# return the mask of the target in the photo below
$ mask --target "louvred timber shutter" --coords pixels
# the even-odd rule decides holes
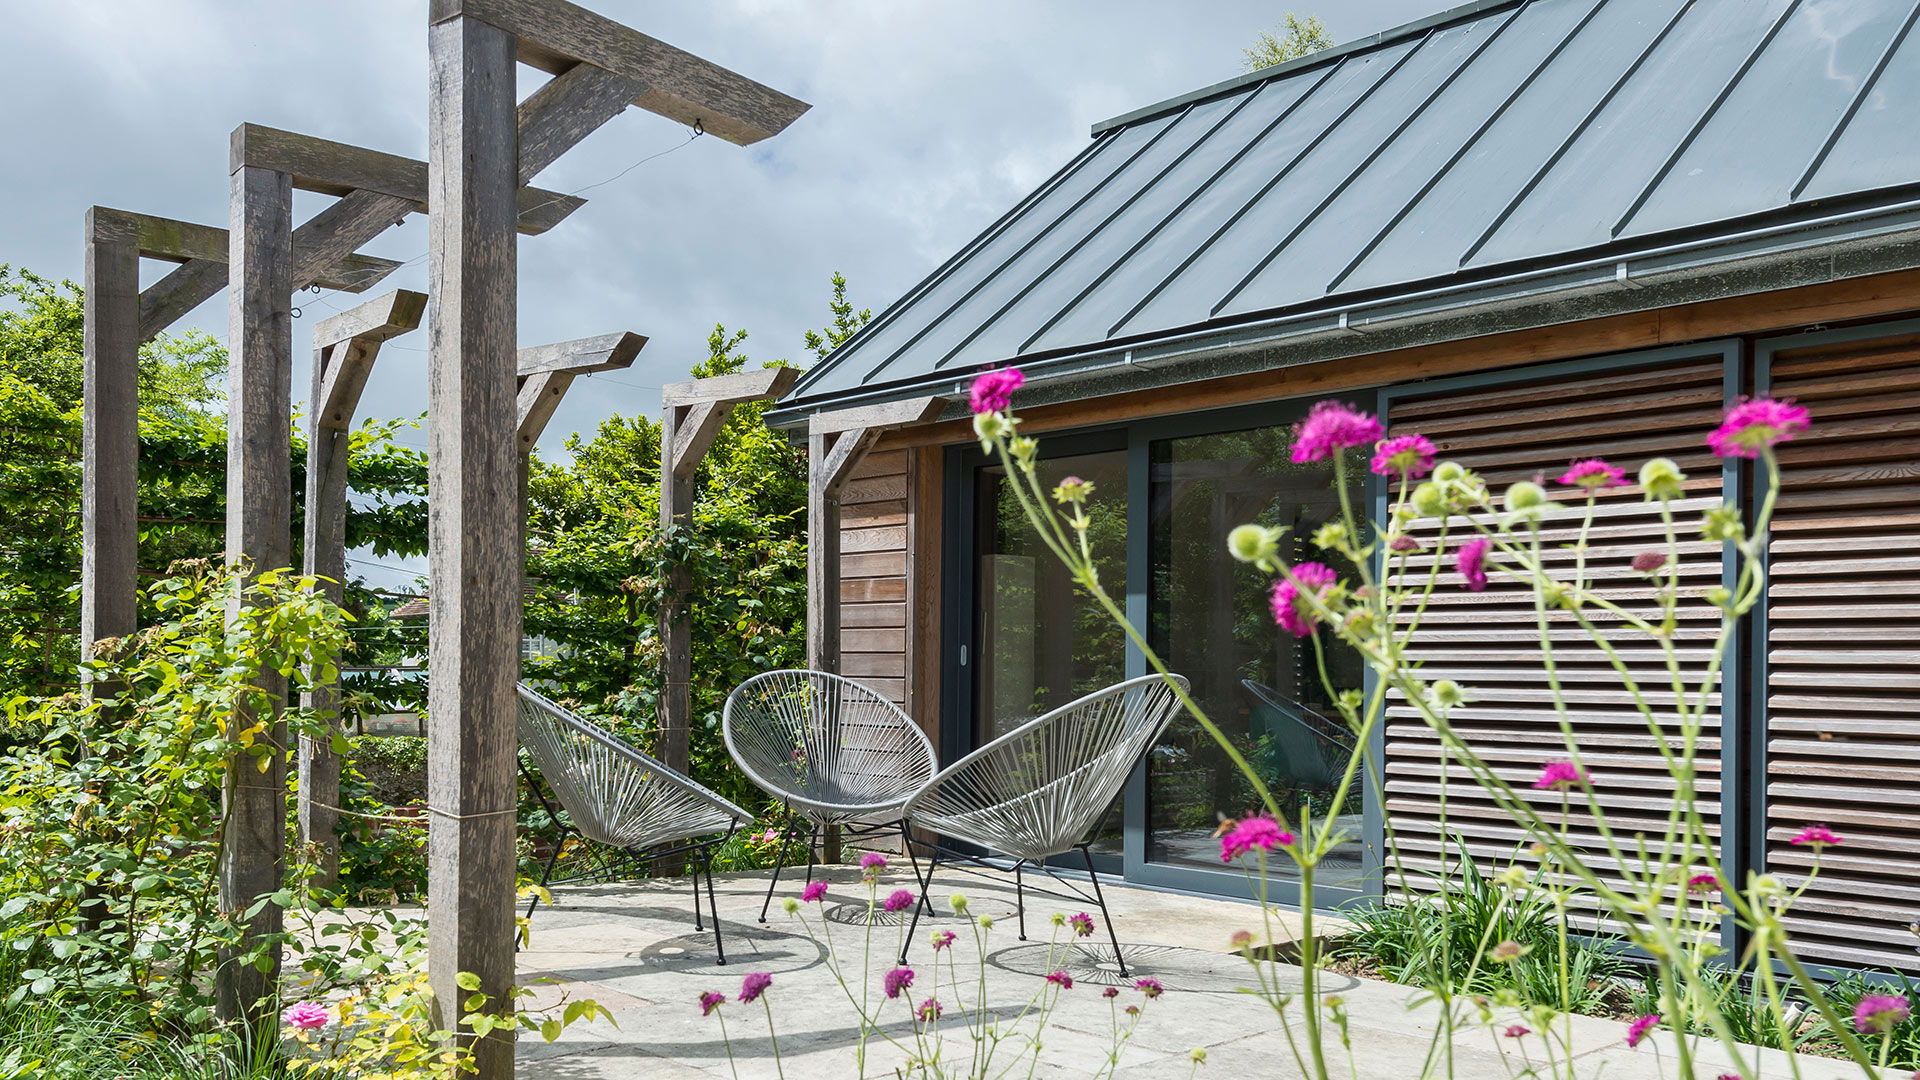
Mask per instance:
[[[1789,842],[1808,822],[1826,824],[1845,842],[1822,853],[1815,883],[1789,913],[1788,924],[1800,955],[1839,966],[1878,966],[1920,971],[1911,924],[1920,917],[1920,815],[1915,814],[1915,792],[1920,789],[1920,334],[1814,344],[1844,334],[1809,336],[1761,353],[1773,396],[1796,399],[1812,411],[1812,430],[1780,447],[1782,493],[1769,547],[1766,817],[1767,867],[1794,887],[1804,880],[1815,855]]]
[[[1722,469],[1702,442],[1722,416],[1728,349],[1716,344],[1624,367],[1543,369],[1494,382],[1427,393],[1417,386],[1393,392],[1386,410],[1391,433],[1421,432],[1448,458],[1480,472],[1497,498],[1514,481],[1537,480],[1568,507],[1542,519],[1544,562],[1570,581],[1583,496],[1554,483],[1572,460],[1598,457],[1626,469],[1629,482],[1651,457],[1672,457],[1688,474],[1684,498],[1672,504],[1677,526],[1680,603],[1675,641],[1688,686],[1697,695],[1720,615],[1701,595],[1722,581],[1721,545],[1700,541],[1694,523],[1723,497]],[[1473,535],[1458,517],[1448,531],[1441,575],[1410,651],[1425,680],[1456,679],[1472,699],[1452,712],[1453,725],[1486,762],[1550,820],[1560,819],[1561,795],[1530,788],[1545,762],[1568,757],[1542,657],[1533,592],[1495,573],[1485,592],[1469,592],[1453,567],[1454,548]],[[1553,653],[1571,725],[1612,830],[1629,852],[1638,832],[1654,847],[1666,830],[1675,790],[1648,725],[1606,657],[1568,613],[1549,614]],[[1413,707],[1397,696],[1389,701],[1383,775],[1390,835],[1414,892],[1434,887],[1420,872],[1441,869],[1441,744]],[[1638,554],[1668,550],[1659,507],[1630,485],[1601,495],[1589,537],[1585,572],[1591,589],[1637,615],[1657,617],[1657,584],[1629,565]],[[1460,838],[1483,871],[1515,859],[1532,867],[1531,836],[1485,794],[1456,760],[1447,769],[1445,831]],[[1589,607],[1588,616],[1622,655],[1670,737],[1680,732],[1671,683],[1658,644],[1608,612]],[[1710,695],[1698,745],[1697,792],[1710,835],[1719,838],[1721,707],[1718,692]],[[1601,877],[1617,879],[1619,864],[1604,846],[1578,793],[1569,812],[1570,837]],[[1425,519],[1410,529],[1430,553],[1441,537],[1437,519]],[[1424,552],[1408,560],[1409,582],[1424,584],[1434,557]],[[1390,854],[1387,889],[1402,888]]]

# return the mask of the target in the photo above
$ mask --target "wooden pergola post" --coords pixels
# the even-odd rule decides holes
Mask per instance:
[[[430,292],[434,306],[429,357],[430,551],[429,697],[430,927],[429,975],[442,1022],[452,1026],[467,995],[455,982],[462,972],[476,976],[493,1009],[512,1007],[516,791],[515,682],[518,676],[524,563],[518,477],[520,465],[513,191],[630,102],[742,145],[776,134],[806,110],[802,103],[563,0],[433,0],[429,13]],[[480,1080],[508,1080],[514,1070],[510,1025],[475,1044]],[[515,59],[557,76],[515,112]]]
[[[418,292],[398,290],[314,325],[311,391],[308,400],[308,438],[302,573],[319,576],[321,591],[336,604],[343,603],[346,560],[347,485],[353,417],[382,343],[419,327],[428,297]],[[319,882],[330,885],[337,875],[339,848],[336,832],[340,794],[340,763],[331,741],[304,737],[299,742],[297,818],[300,842],[319,868]],[[333,728],[340,731],[338,678],[330,682],[315,682],[305,696],[305,706],[323,715],[334,714]]]
[[[841,495],[856,469],[885,430],[930,421],[940,413],[944,398],[924,397],[812,415],[808,431],[808,593],[806,655],[809,669],[838,673],[840,667],[842,598],[840,585]],[[826,862],[837,862],[841,856],[839,828],[828,827],[824,840]]]
[[[137,628],[138,521],[137,516],[138,409],[137,374],[139,347],[226,285],[230,240],[226,229],[97,206],[87,210],[84,314],[81,646],[83,654],[98,640],[130,634]],[[397,262],[348,253],[319,268],[313,283],[348,292],[368,290],[399,266]],[[143,291],[137,285],[141,257],[193,267],[191,288],[178,270]]]
[[[789,391],[799,374],[798,368],[776,367],[669,384],[663,387],[662,451],[660,509],[662,531],[690,526],[697,466],[738,404],[776,399]],[[691,587],[690,573],[684,564],[675,563],[669,574],[666,599],[658,612],[658,635],[663,647],[661,691],[658,707],[659,743],[655,750],[665,764],[685,774],[690,769],[690,727],[691,623],[687,616],[687,596]]]

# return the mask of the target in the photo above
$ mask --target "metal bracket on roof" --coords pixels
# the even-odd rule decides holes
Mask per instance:
[[[1632,279],[1629,263],[1625,261],[1621,261],[1616,264],[1615,281],[1621,286],[1633,288],[1642,288],[1641,283]]]

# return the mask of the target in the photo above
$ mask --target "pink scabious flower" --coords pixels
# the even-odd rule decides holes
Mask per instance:
[[[937,951],[951,946],[957,935],[951,931],[944,931],[932,934],[931,942],[932,948]]]
[[[1421,550],[1422,546],[1416,538],[1403,533],[1392,537],[1388,542],[1389,549],[1398,552],[1409,552]]]
[[[1657,551],[1647,551],[1636,555],[1631,562],[1632,569],[1640,573],[1651,573],[1659,569],[1666,564],[1667,558],[1665,554]]]
[[[1872,1034],[1885,1034],[1909,1018],[1911,1011],[1910,1002],[1902,995],[1872,995],[1860,999],[1854,1011],[1854,1022],[1860,1032]]]
[[[310,1030],[323,1027],[330,1022],[330,1015],[326,1007],[316,1002],[307,1001],[294,1004],[283,1011],[282,1018],[285,1024],[299,1030]]]
[[[1297,637],[1305,637],[1312,634],[1317,621],[1316,616],[1305,608],[1301,602],[1300,587],[1304,586],[1315,595],[1321,595],[1338,580],[1336,572],[1323,564],[1316,562],[1304,562],[1292,568],[1292,579],[1283,578],[1275,582],[1271,596],[1272,613],[1277,623]]]
[[[1502,1033],[1505,1038],[1521,1038],[1531,1033],[1532,1030],[1521,1024],[1516,1023],[1507,1027]]]
[[[1062,970],[1054,972],[1046,976],[1045,981],[1059,986],[1063,989],[1071,990],[1075,982],[1068,973]]]
[[[768,988],[772,980],[771,973],[750,973],[743,978],[738,1000],[743,1003],[750,1003],[758,999]]]
[[[921,1022],[930,1024],[939,1018],[943,1012],[942,1004],[936,999],[930,998],[921,1003],[917,1011],[917,1017]]]
[[[1118,987],[1114,986],[1108,986],[1102,992],[1102,997],[1110,999],[1115,998],[1119,995],[1120,991]]]
[[[971,411],[976,414],[1005,412],[1010,406],[1012,393],[1024,384],[1024,375],[1018,368],[992,369],[977,377],[971,386],[970,401]]]
[[[1535,789],[1565,791],[1588,782],[1588,777],[1579,767],[1570,761],[1553,760],[1545,763],[1539,776],[1532,785]]]
[[[1792,845],[1823,847],[1821,846],[1839,846],[1843,840],[1832,832],[1827,826],[1819,824],[1810,824],[1790,840]]]
[[[1294,834],[1280,828],[1272,818],[1256,815],[1237,822],[1221,839],[1221,857],[1223,862],[1230,862],[1255,849],[1269,852],[1277,846],[1283,847],[1295,843]]]
[[[698,1000],[704,1016],[709,1015],[726,1001],[725,994],[713,991],[702,991],[699,996]]]
[[[828,890],[828,883],[824,881],[818,881],[806,885],[801,895],[801,901],[811,903],[821,901]]]
[[[1718,876],[1713,873],[1701,873],[1690,877],[1687,882],[1687,891],[1692,892],[1711,892],[1720,889]]]
[[[1755,398],[1741,401],[1728,410],[1720,427],[1708,435],[1706,443],[1717,457],[1758,458],[1760,450],[1793,439],[1798,433],[1807,429],[1810,421],[1809,411],[1789,400]]]
[[[1464,587],[1470,591],[1479,592],[1485,589],[1489,581],[1485,566],[1485,558],[1491,542],[1482,536],[1474,539],[1459,547],[1455,557],[1456,568],[1464,580]]]
[[[1437,448],[1424,435],[1408,434],[1384,439],[1377,443],[1375,453],[1370,464],[1372,472],[1380,476],[1415,478],[1423,477],[1433,469]]]
[[[914,972],[911,968],[903,967],[898,967],[887,972],[883,977],[883,986],[886,996],[890,999],[898,998],[902,991],[910,987],[914,979]]]
[[[1095,927],[1094,921],[1089,913],[1081,912],[1070,917],[1068,921],[1077,937],[1087,937],[1093,934]]]
[[[860,865],[863,870],[882,870],[887,867],[888,861],[884,854],[876,852],[867,852],[861,856]]]
[[[1626,1041],[1630,1048],[1637,1046],[1653,1028],[1657,1027],[1663,1021],[1659,1014],[1648,1014],[1635,1019],[1629,1026]]]
[[[1385,433],[1377,418],[1335,401],[1321,401],[1314,405],[1305,419],[1296,424],[1291,459],[1296,465],[1326,460],[1342,450],[1376,443]]]
[[[914,905],[916,898],[914,894],[908,890],[902,889],[895,891],[888,896],[884,903],[884,910],[890,913],[901,912]]]
[[[1135,988],[1141,992],[1149,999],[1156,998],[1164,992],[1164,987],[1157,979],[1149,977],[1135,979]]]
[[[1559,484],[1583,488],[1595,492],[1625,485],[1625,470],[1611,465],[1602,459],[1593,458],[1577,460],[1571,463],[1566,471],[1558,480]]]

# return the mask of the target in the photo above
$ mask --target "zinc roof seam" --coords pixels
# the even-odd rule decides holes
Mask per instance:
[[[1477,59],[1484,54],[1527,9],[1534,0],[1524,0],[1509,12],[1399,124],[1317,204],[1262,258],[1257,261],[1209,310],[1209,317],[1216,316],[1249,285],[1359,177],[1375,163]]]
[[[958,353],[1001,318],[1157,185],[1237,114],[1275,83],[1264,83],[1239,99],[1225,114],[1091,229],[1084,233],[1050,264],[985,319],[980,322],[932,365],[934,369],[941,369]],[[1182,114],[1182,120],[1195,114],[1190,110]]]
[[[865,339],[891,323],[915,301],[936,286],[964,263],[970,255],[997,237],[1059,186],[1114,144],[1114,135],[1104,133],[1089,142],[1085,147],[1036,189],[1020,200],[980,234],[937,267],[928,277],[885,309],[838,349],[808,370],[797,381],[791,394],[798,394],[863,345]]]
[[[1388,81],[1420,50],[1417,44],[1405,50],[1386,72],[1379,76],[1343,110],[1329,122],[1237,210],[1169,273],[1153,286],[1108,329],[1105,337],[1110,338],[1137,315],[1220,239],[1225,235],[1300,163],[1372,96],[1377,89]]]
[[[1076,200],[1059,211],[1056,216],[1018,248],[985,274],[960,296],[931,317],[924,325],[871,369],[866,377],[871,378],[895,362],[929,333],[939,326],[1069,218],[1090,199],[1096,196],[1191,114],[1190,109],[1164,124],[1138,147],[1122,162],[1104,176]]]
[[[1565,138],[1460,257],[1458,265],[1464,268],[1483,247],[1490,241],[1599,116],[1618,95],[1650,57],[1668,40],[1672,32],[1695,6],[1695,0],[1683,0],[1668,21]]]
[[[1256,134],[1244,144],[1191,192],[1170,210],[1138,240],[1091,280],[1026,340],[1021,343],[1020,350],[1024,351],[1073,310],[1114,273],[1131,261],[1134,256],[1224,176],[1232,170],[1300,107],[1340,65],[1328,66],[1316,82],[1276,115]]]
[[[1867,78],[1863,80],[1848,107],[1835,124],[1821,147],[1814,156],[1789,194],[1788,203],[1796,202],[1817,173],[1887,68],[1892,58],[1900,48],[1920,17],[1920,3],[1916,3],[1899,30],[1895,33]]]
[[[1609,0],[1595,0],[1589,10],[1446,161],[1361,249],[1325,287],[1324,292],[1330,295],[1352,274],[1432,191],[1526,92],[1532,85],[1564,52],[1569,45],[1593,22]]]
[[[1611,236],[1618,237],[1670,173],[1674,166],[1751,70],[1755,63],[1776,38],[1782,29],[1800,7],[1802,0],[1790,0],[1713,100],[1702,113],[1612,228]]]

